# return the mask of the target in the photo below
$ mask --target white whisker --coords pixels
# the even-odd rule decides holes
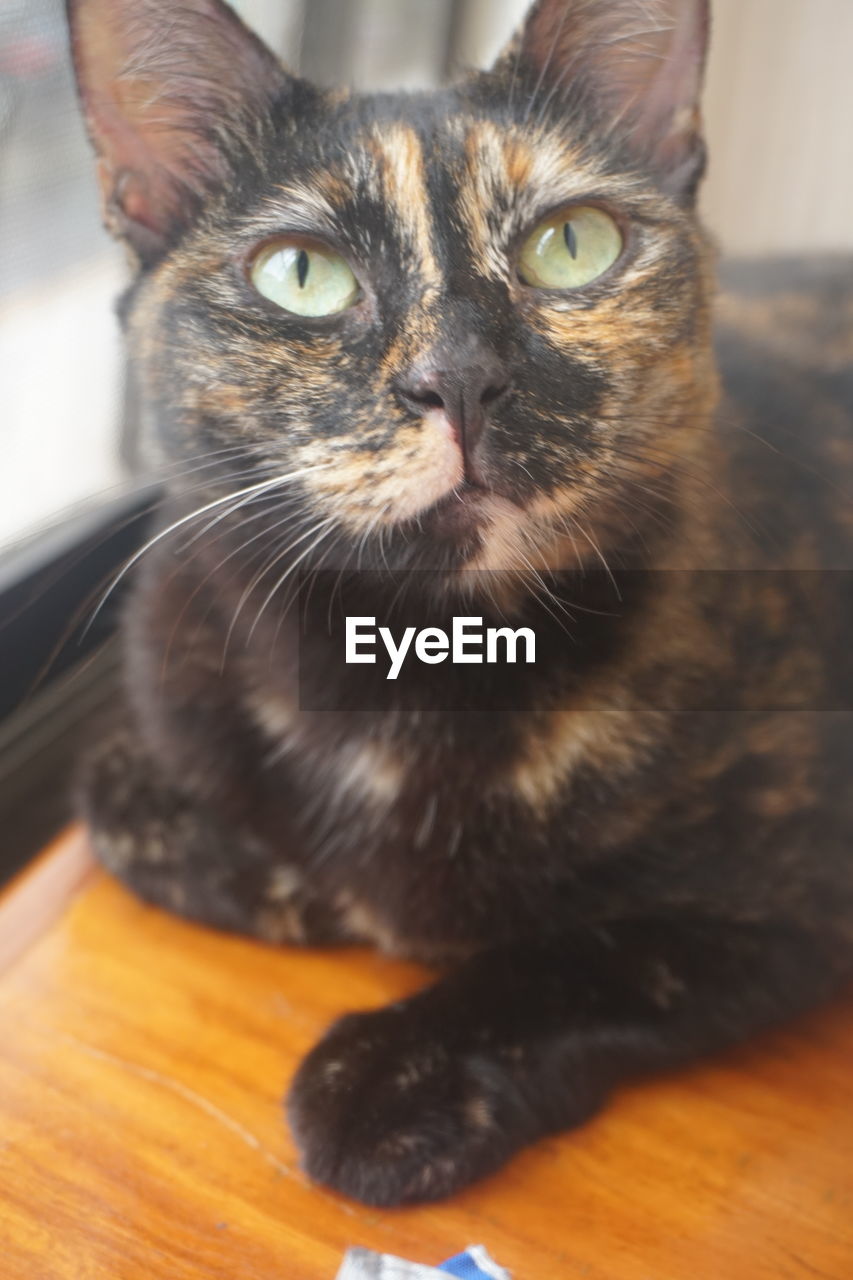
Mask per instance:
[[[319,525],[315,524],[300,536],[274,555],[273,559],[267,563],[261,571],[255,575],[240,597],[226,635],[223,650],[223,664],[240,614],[253,592],[269,571],[285,557],[321,528],[327,528],[330,524],[335,523],[336,517],[330,517]],[[260,610],[261,614],[280,584],[276,584],[270,596]],[[250,639],[260,616],[260,612],[248,635]]]
[[[322,540],[328,528],[337,523],[337,517],[333,516],[314,526],[307,536],[311,533],[317,533],[317,537],[297,558],[277,581],[261,605],[248,634],[247,641],[251,641],[262,616],[280,588],[295,571],[298,566],[311,554]],[[280,561],[292,549],[288,547],[285,551],[280,554],[269,568]]]
[[[297,471],[283,474],[212,501],[174,522],[152,538],[128,560],[115,577],[96,607],[83,632],[84,637],[93,625],[103,608],[120,583],[133,568],[150,550],[176,531],[211,511],[216,509],[239,498],[262,493],[320,468],[304,468]]]

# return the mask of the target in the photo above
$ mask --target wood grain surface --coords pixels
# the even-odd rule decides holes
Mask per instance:
[[[418,987],[426,974],[371,954],[274,950],[186,925],[137,903],[105,876],[89,873],[80,834],[61,843],[0,901],[6,968],[0,975],[0,1277],[18,1280],[333,1280],[345,1248],[357,1243],[432,1264],[479,1241],[520,1280],[847,1280],[853,1277],[853,1012],[849,1001],[693,1071],[622,1092],[603,1115],[578,1133],[543,1143],[499,1175],[449,1203],[416,1210],[377,1212],[344,1201],[306,1183],[283,1119],[280,1100],[298,1060],[332,1018],[346,1009],[374,1006]]]

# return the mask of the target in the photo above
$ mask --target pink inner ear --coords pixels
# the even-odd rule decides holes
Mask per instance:
[[[690,138],[698,134],[699,102],[709,30],[709,0],[540,0],[531,13],[520,44],[521,55],[538,70],[544,92],[567,91],[581,81],[612,117],[614,132],[623,124],[626,137],[634,140],[639,150],[665,167],[681,164]]]
[[[156,153],[149,144],[150,125],[133,128],[134,112],[129,109],[127,92],[120,94],[93,94],[89,102],[89,120],[100,154],[99,173],[105,202],[118,205],[128,219],[162,235],[168,231],[180,211],[179,175],[182,168],[179,164],[173,137],[165,148],[162,140]]]
[[[170,207],[174,194],[171,185],[164,181],[158,182],[155,175],[152,183],[150,174],[138,171],[122,170],[114,181],[114,198],[128,221],[140,225],[159,235],[166,235],[179,214],[178,206]]]
[[[709,17],[706,0],[680,0],[679,17],[675,19],[669,38],[657,56],[662,59],[646,84],[642,86],[635,110],[640,121],[646,121],[646,133],[651,144],[657,143],[657,152],[663,158],[677,154],[686,136],[698,132],[700,117],[699,105],[709,32]]]
[[[221,150],[212,133],[238,135],[246,120],[261,116],[287,83],[287,75],[275,58],[221,0],[69,0],[72,40],[79,85],[92,139],[99,157],[104,203],[114,232],[133,241],[137,226],[164,240],[195,216],[200,195],[224,182],[227,170],[227,143]],[[145,237],[147,254],[153,242],[150,235]]]

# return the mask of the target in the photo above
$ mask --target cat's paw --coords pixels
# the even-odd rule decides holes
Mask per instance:
[[[288,1102],[289,1115],[306,1172],[315,1180],[367,1204],[388,1206],[440,1199],[499,1167],[519,1147],[530,1141],[540,1128],[506,1066],[487,1053],[455,1047],[421,1025],[413,1001],[374,1012],[348,1016],[336,1024],[303,1062],[293,1083]]]

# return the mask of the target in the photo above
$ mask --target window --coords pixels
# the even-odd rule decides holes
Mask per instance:
[[[30,535],[65,510],[118,486],[123,478],[117,423],[121,420],[122,385],[121,360],[112,303],[122,281],[122,255],[101,230],[91,154],[79,116],[67,52],[64,7],[59,0],[13,0],[0,8],[0,383],[3,389],[2,464],[0,471],[0,545]]]

